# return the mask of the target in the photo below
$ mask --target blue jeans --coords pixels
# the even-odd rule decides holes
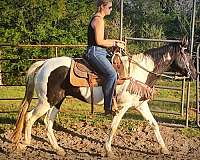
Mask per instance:
[[[112,99],[114,92],[117,78],[117,74],[115,70],[110,62],[107,57],[108,55],[108,53],[105,48],[103,48],[96,46],[92,46],[90,47],[89,47],[85,56],[86,59],[90,65],[94,68],[97,73],[102,75],[104,78],[103,85],[102,83],[102,88],[104,96],[104,110],[107,111],[111,111],[112,109]]]

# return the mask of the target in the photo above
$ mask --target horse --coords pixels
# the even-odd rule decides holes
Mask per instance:
[[[193,79],[196,79],[197,75],[195,67],[191,57],[185,49],[187,45],[186,41],[184,40],[180,42],[168,44],[158,48],[149,49],[146,52],[135,55],[122,56],[121,60],[124,67],[125,75],[124,82],[116,86],[116,101],[119,109],[114,116],[112,121],[111,128],[108,139],[106,140],[105,145],[106,155],[108,156],[112,155],[111,145],[113,137],[122,118],[126,111],[131,107],[135,107],[149,123],[155,134],[158,142],[161,148],[161,153],[165,154],[169,154],[169,151],[164,142],[159,130],[159,127],[150,110],[148,104],[152,94],[154,85],[157,79],[161,76],[163,72],[168,71],[173,66],[175,66],[174,70],[179,72],[184,76],[189,76]],[[46,114],[44,121],[47,131],[47,135],[52,146],[58,155],[64,155],[65,153],[64,149],[58,145],[57,141],[54,135],[52,127],[57,114],[65,97],[69,95],[85,102],[91,103],[91,91],[89,87],[79,87],[71,85],[70,80],[70,70],[73,58],[63,56],[65,57],[57,57],[48,59],[44,61],[35,62],[29,69],[27,73],[26,89],[24,98],[20,106],[20,109],[16,123],[16,127],[13,133],[12,141],[21,149],[31,144],[31,132],[33,124],[37,119]],[[95,86],[93,92],[93,98],[94,104],[103,104],[103,95],[101,86]],[[34,90],[35,90],[38,98],[37,106],[29,112],[27,111],[33,97]],[[20,144],[23,128],[25,131],[24,142]]]

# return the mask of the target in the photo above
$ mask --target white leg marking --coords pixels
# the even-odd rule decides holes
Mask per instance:
[[[35,109],[32,110],[32,111],[27,114],[26,119],[25,126],[26,124],[25,129],[25,142],[23,142],[27,145],[29,145],[31,141],[31,134],[32,126],[36,120],[46,113],[50,108],[50,106],[48,102],[47,101],[43,101],[40,100],[39,99],[38,104]]]
[[[57,152],[58,154],[63,155],[65,154],[65,151],[60,147],[58,145],[57,141],[53,132],[53,124],[57,114],[59,111],[56,107],[52,107],[52,109],[51,107],[45,117],[44,122],[46,126],[47,131],[47,135],[52,146]]]
[[[136,108],[148,122],[154,131],[155,134],[158,142],[160,145],[162,149],[161,152],[165,154],[169,154],[169,152],[166,146],[165,145],[165,144],[159,130],[159,127],[150,110],[148,104],[146,100],[145,102],[143,102],[140,106],[136,107]]]
[[[109,137],[106,142],[105,145],[106,152],[107,156],[112,156],[112,152],[111,147],[112,140],[114,135],[121,120],[123,116],[130,106],[125,106],[127,107],[123,107],[119,112],[113,119],[111,127],[111,131],[110,132]]]

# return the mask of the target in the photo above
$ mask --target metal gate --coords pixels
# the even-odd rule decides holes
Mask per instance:
[[[181,92],[180,102],[179,100],[173,100],[164,98],[160,99],[156,98],[152,100],[154,101],[158,101],[168,103],[179,104],[179,110],[177,111],[166,111],[158,109],[159,110],[153,109],[152,110],[152,105],[150,105],[150,108],[152,112],[158,113],[162,113],[169,114],[178,115],[182,117],[185,115],[185,124],[183,125],[184,124],[166,123],[161,123],[170,126],[183,127],[187,127],[189,119],[188,112],[188,108],[186,103],[188,99],[185,98],[185,94],[186,92],[188,98],[188,88],[186,85],[186,81],[187,77],[182,77],[184,76],[179,75],[177,79],[175,77],[176,77],[176,73],[169,72],[165,72],[166,76],[167,77],[171,78],[174,77],[174,78],[172,81],[178,80],[182,82],[181,83],[180,85],[175,87],[173,86],[168,86],[156,85],[155,88],[157,88],[159,90],[165,90]],[[178,40],[171,40],[155,39],[143,38],[139,38],[125,37],[126,41],[130,40],[133,41],[140,41],[157,42],[174,43],[181,42]]]
[[[200,63],[199,64],[200,57],[200,53],[199,55],[200,49],[200,44],[197,46],[196,59],[197,65],[196,63],[197,67],[197,73],[196,88],[196,119],[198,127],[200,127],[200,106],[199,102],[200,104],[200,99],[199,94],[200,96],[199,91],[200,93],[200,87],[199,89],[200,85],[199,87],[200,75],[199,77],[200,73],[199,69],[200,69],[199,67]]]
[[[174,101],[167,99],[156,99],[153,101],[160,101],[172,103],[179,103],[180,105],[180,110],[177,112],[167,112],[155,110],[151,110],[154,112],[164,113],[169,114],[179,115],[183,117],[185,112],[184,113],[185,107],[185,97],[184,95],[186,91],[185,82],[185,77],[182,77],[182,81],[181,85],[176,87],[168,86],[156,86],[156,88],[167,90],[175,90],[181,92],[181,96],[180,101]],[[58,48],[69,47],[85,47],[85,45],[36,45],[19,45],[15,47],[26,48],[38,47],[41,48],[43,47],[48,48],[55,48],[55,56],[58,56]],[[8,97],[6,98],[0,98],[0,100],[22,100],[22,97]],[[148,41],[153,41],[170,42],[174,42],[174,40],[170,41],[171,40],[164,40],[152,39],[148,39]],[[175,124],[169,124],[175,126],[179,126],[183,127],[185,125]],[[188,112],[186,112],[186,116],[185,120],[188,121]],[[0,59],[0,62],[8,60],[9,59]],[[170,76],[175,76],[174,73],[170,73],[169,72]],[[20,85],[8,85],[14,87]],[[0,71],[0,74],[4,74],[4,72],[2,71]],[[8,86],[6,85],[0,84],[0,86]],[[28,59],[31,60],[40,60],[38,59]],[[135,38],[135,40],[139,40],[141,39]],[[7,74],[9,74],[8,72]]]

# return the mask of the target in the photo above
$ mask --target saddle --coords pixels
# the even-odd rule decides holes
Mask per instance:
[[[70,82],[73,86],[82,87],[91,87],[101,86],[104,80],[103,76],[99,75],[89,64],[84,58],[76,58],[72,60],[72,63],[70,71]],[[123,64],[119,55],[117,54],[115,54],[112,59],[112,64],[116,71],[118,75],[118,77],[125,77],[125,73]]]
[[[94,106],[93,101],[94,103],[93,91],[93,87],[100,86],[102,86],[104,79],[102,76],[95,72],[95,71],[84,58],[76,58],[72,60],[72,63],[70,71],[70,82],[73,86],[82,87],[89,87],[91,92],[91,112],[93,115],[94,111]],[[112,58],[112,64],[116,71],[118,75],[118,78],[123,77],[125,77],[125,73],[123,64],[121,58],[119,54],[114,54],[114,56]],[[113,103],[113,111],[117,110],[117,108],[116,103]],[[125,81],[123,80],[119,80],[117,84],[121,84]],[[113,96],[113,102],[117,101],[116,100]]]
[[[88,87],[92,85],[94,86],[98,86],[102,85],[103,79],[103,77],[95,72],[95,71],[84,58],[76,58],[72,60],[71,68],[70,73],[70,82],[73,86],[82,87]]]

